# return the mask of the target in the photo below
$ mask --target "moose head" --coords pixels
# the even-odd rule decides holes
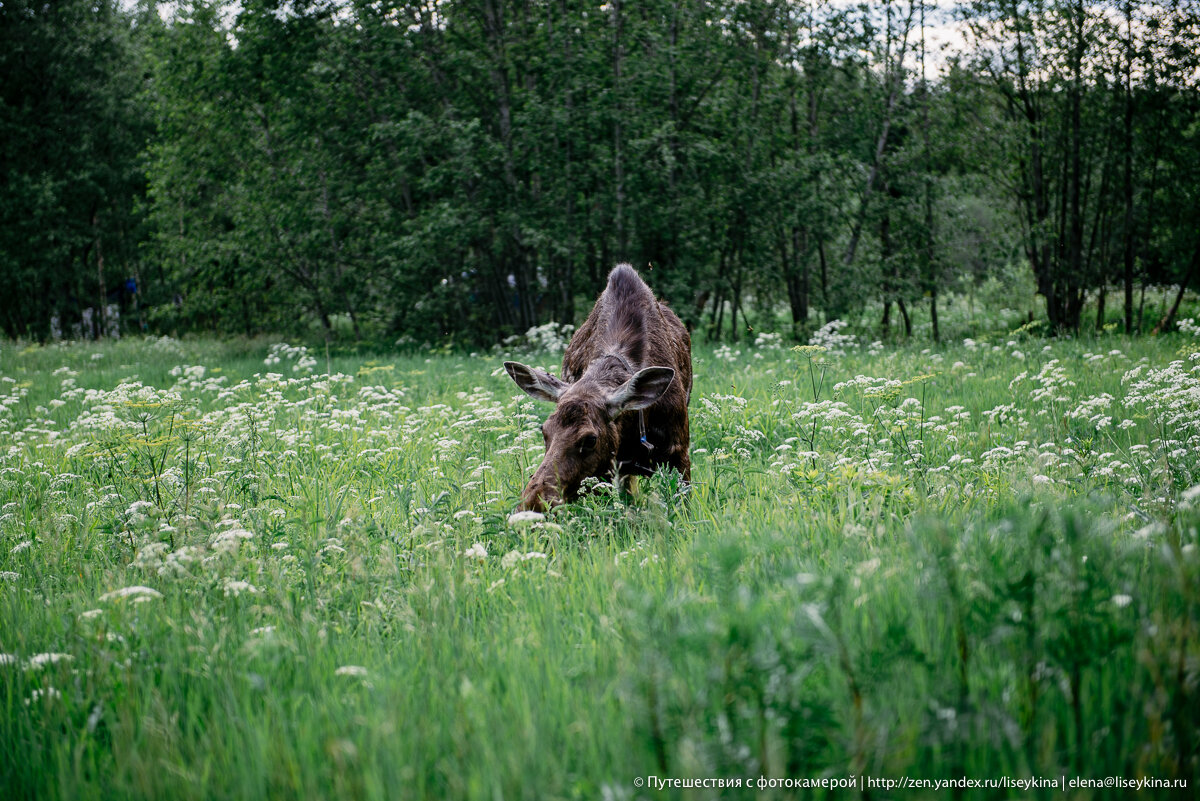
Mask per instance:
[[[650,366],[633,372],[624,357],[614,355],[612,359],[597,359],[577,382],[567,383],[545,372],[517,362],[505,362],[504,367],[517,385],[532,398],[556,404],[556,408],[542,427],[546,450],[544,458],[522,494],[521,510],[545,511],[547,507],[575,500],[585,477],[596,477],[602,480],[611,477],[627,430],[622,416],[631,412],[639,412],[653,405],[667,391],[675,377],[675,370],[668,367]]]

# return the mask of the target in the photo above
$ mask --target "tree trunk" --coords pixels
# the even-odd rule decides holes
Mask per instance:
[[[792,259],[793,275],[797,267],[799,269],[798,306],[797,313],[794,317],[794,322],[798,322],[803,327],[807,326],[809,317],[810,279],[810,270],[807,255],[807,230],[802,238],[799,228],[793,228],[792,245]]]
[[[910,340],[912,333],[912,321],[903,298],[897,298],[897,308],[901,315],[903,321],[905,332],[905,338]]]
[[[890,305],[897,291],[892,260],[890,229],[890,209],[885,205],[880,221],[879,237],[880,241],[880,258],[881,282],[884,300],[884,312],[881,324],[883,329],[882,335],[885,339],[888,335],[890,327]],[[884,184],[885,199],[887,192],[886,178]]]
[[[321,211],[330,243],[330,250],[335,271],[337,284],[337,293],[341,304],[351,320],[353,334],[356,342],[362,342],[362,337],[355,305],[347,289],[346,267],[343,263],[341,245],[333,221],[327,175],[323,169],[318,173],[321,186]]]
[[[882,169],[895,106],[903,87],[903,68],[914,11],[914,5],[910,3],[909,10],[900,38],[899,51],[893,63],[891,55],[892,34],[891,25],[891,10],[889,4],[885,48],[885,71],[887,92],[883,112],[883,120],[875,145],[873,160],[869,169],[866,184],[860,198],[858,214],[853,225],[843,260],[844,266],[850,266],[854,261],[871,199]]]
[[[624,210],[625,193],[624,180],[622,123],[623,113],[621,88],[623,47],[622,39],[623,27],[621,0],[612,0],[612,14],[614,31],[613,46],[613,76],[616,110],[613,116],[613,169],[615,209],[614,214],[614,223],[618,258],[623,260],[627,258],[627,234],[625,229]]]
[[[567,231],[565,253],[565,268],[561,272],[559,283],[559,309],[555,315],[561,324],[574,325],[575,316],[574,301],[574,278],[576,267],[578,235],[575,219],[575,195],[573,167],[574,153],[574,138],[570,135],[574,122],[574,82],[570,78],[564,86],[562,104],[566,129],[564,163],[563,169],[566,194],[565,218]],[[564,24],[568,17],[567,0],[560,0],[560,12],[562,20],[563,52],[566,63],[571,63],[573,58],[569,25]]]
[[[937,298],[938,296],[936,287],[932,287],[930,291],[930,304],[931,326],[931,331],[934,342],[940,342],[940,333]]]
[[[1132,62],[1133,58],[1132,37],[1132,4],[1127,1],[1124,5],[1127,30],[1125,76],[1125,101],[1123,134],[1124,166],[1124,222],[1123,231],[1124,243],[1123,276],[1124,300],[1124,324],[1126,334],[1131,333],[1133,321],[1133,287],[1136,235],[1134,227],[1134,204],[1132,155],[1133,147],[1133,115],[1134,109],[1132,87]]]
[[[740,308],[741,288],[741,281],[739,279],[734,281],[731,296],[732,298],[730,320],[731,318],[731,340],[736,343],[740,338],[740,332],[738,326],[738,316]]]
[[[828,322],[829,310],[828,273],[824,239],[818,237],[818,243],[817,247],[819,260],[820,277],[822,296],[822,309],[826,322]]]
[[[99,339],[106,332],[107,294],[104,270],[104,258],[98,220],[98,214],[93,211],[92,222],[96,259],[99,305],[94,319],[95,331],[95,338]]]
[[[506,28],[503,16],[503,4],[498,0],[485,0],[483,7],[484,31],[490,51],[489,75],[496,105],[497,125],[503,153],[503,168],[509,209],[519,208],[520,185],[517,176],[513,137],[512,105],[505,35]],[[536,310],[532,292],[535,281],[531,283],[528,273],[528,261],[526,248],[518,223],[514,219],[505,232],[504,239],[499,248],[499,261],[515,278],[518,295],[517,314],[519,327],[524,329],[536,324]]]
[[[1196,279],[1200,273],[1200,239],[1198,239],[1188,270],[1180,284],[1177,293],[1169,311],[1162,318],[1152,332],[1155,336],[1172,328],[1184,295],[1190,283]]]
[[[803,327],[807,327],[809,319],[809,311],[811,292],[811,279],[809,262],[807,256],[807,252],[804,255],[799,257],[801,274],[800,287],[801,313],[801,317],[800,321]]]
[[[723,322],[724,316],[725,300],[723,291],[719,291],[716,295],[714,302],[714,319],[710,329],[710,341],[721,341]]]
[[[929,111],[930,95],[926,72],[926,40],[925,3],[922,1],[920,15],[920,57],[922,100],[922,111],[921,115],[924,177],[923,198],[925,225],[925,240],[922,252],[925,284],[930,300],[931,335],[935,343],[940,341],[940,333],[937,301],[938,277],[935,273],[932,157],[930,149],[930,130]]]
[[[1085,48],[1084,31],[1085,12],[1082,0],[1076,0],[1075,9],[1076,42],[1073,56],[1070,122],[1070,147],[1069,248],[1066,278],[1068,302],[1066,323],[1071,330],[1078,332],[1082,300],[1081,292],[1083,253],[1083,214],[1081,193],[1083,176],[1081,163],[1082,133],[1081,111],[1083,90],[1082,63]]]

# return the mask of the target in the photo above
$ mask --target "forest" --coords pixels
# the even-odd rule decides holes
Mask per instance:
[[[7,337],[40,340],[153,333],[286,334],[338,342],[488,344],[546,322],[579,323],[614,263],[632,262],[700,338],[735,341],[772,329],[800,339],[835,318],[853,320],[884,338],[944,338],[938,312],[954,298],[1010,303],[1049,334],[1112,326],[1129,333],[1171,329],[1183,294],[1200,283],[1200,9],[1196,2],[823,2],[650,0],[583,5],[562,0],[244,0],[238,3],[3,0],[0,13],[0,320]]]

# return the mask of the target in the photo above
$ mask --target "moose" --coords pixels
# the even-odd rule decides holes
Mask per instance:
[[[523,511],[539,511],[577,499],[585,477],[607,480],[617,471],[623,478],[651,474],[662,465],[678,470],[686,484],[690,479],[688,406],[692,384],[690,334],[676,315],[656,297],[636,271],[628,264],[619,264],[611,273],[589,316],[568,345],[562,361],[562,379],[514,361],[503,364],[513,381],[531,397],[556,404],[556,409],[541,427],[546,449],[544,459],[525,488],[519,508]]]

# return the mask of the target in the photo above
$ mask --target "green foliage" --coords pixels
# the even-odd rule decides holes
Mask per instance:
[[[1000,276],[1008,288],[1033,280],[1003,305],[1029,315],[1039,292],[1053,330],[1079,330],[1087,301],[1096,300],[1096,327],[1118,305],[1126,332],[1172,328],[1176,303],[1147,319],[1135,286],[1198,283],[1195,53],[1200,29],[1186,5],[977,2],[957,8],[954,25],[967,36],[954,53],[935,52],[931,40],[951,22],[928,4],[799,5],[779,2],[612,2],[592,9],[564,3],[461,0],[444,3],[196,0],[183,4],[5,4],[4,175],[11,190],[1,211],[0,256],[14,288],[0,303],[7,335],[46,339],[53,316],[68,337],[90,307],[102,333],[118,326],[100,311],[117,295],[121,313],[160,332],[282,333],[333,342],[489,344],[547,322],[576,323],[616,262],[632,261],[702,339],[752,340],[761,331],[782,331],[801,341],[833,319],[852,319],[881,338],[950,336],[943,311]],[[132,276],[139,294],[114,292]]]
[[[126,279],[139,273],[138,245],[146,237],[139,200],[144,196],[143,152],[153,127],[140,95],[144,85],[145,44],[140,30],[118,2],[82,0],[42,3],[17,0],[0,5],[0,186],[0,274],[3,278],[5,299],[0,304],[0,325],[7,337],[47,337],[53,315],[58,317],[67,335],[85,307],[97,309],[94,333],[107,333],[116,324],[100,316],[110,303],[129,309],[120,291]]]

